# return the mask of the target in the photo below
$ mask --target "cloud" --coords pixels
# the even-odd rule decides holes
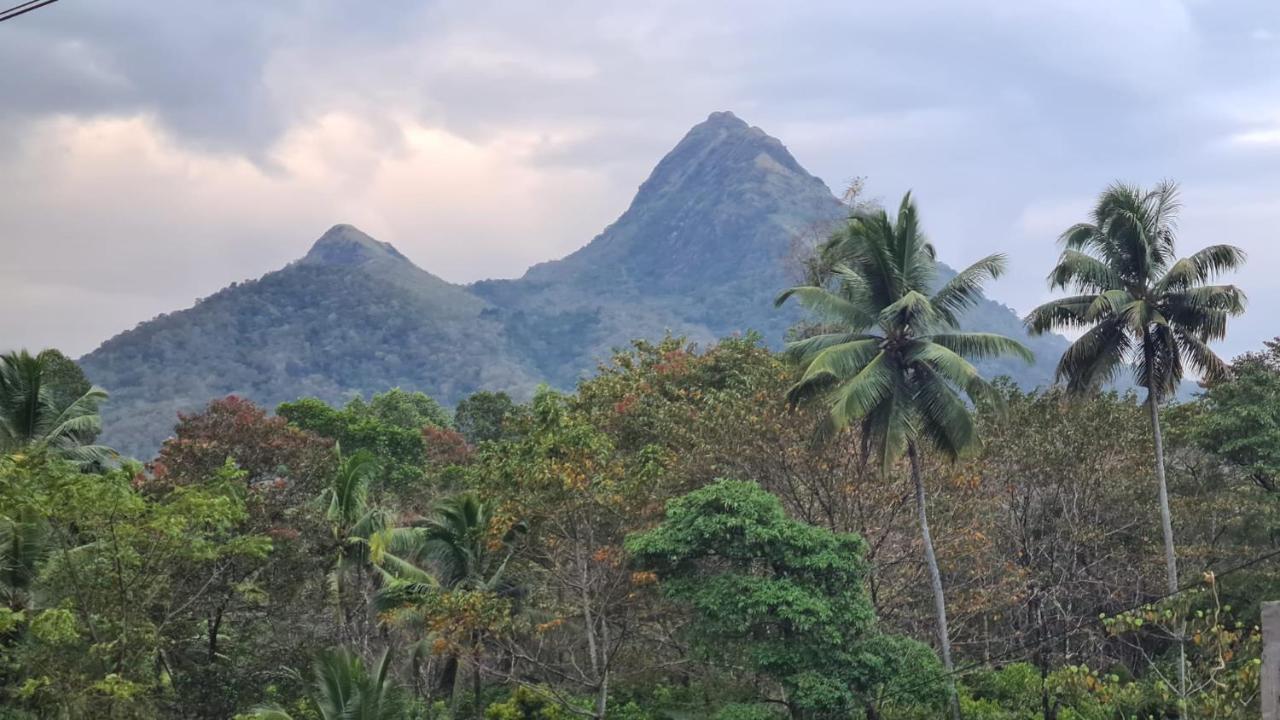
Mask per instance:
[[[0,201],[8,261],[0,268],[0,284],[17,296],[25,317],[3,334],[33,346],[56,345],[78,353],[137,321],[187,305],[234,280],[257,276],[299,257],[331,223],[348,221],[395,245],[422,266],[457,281],[519,274],[531,263],[570,252],[611,218],[617,200],[595,174],[587,170],[534,168],[529,159],[544,139],[506,133],[481,146],[406,118],[385,118],[372,124],[357,116],[330,114],[291,130],[269,149],[270,169],[237,155],[182,147],[153,117],[92,120],[59,117],[37,125],[6,166],[19,169],[24,181]],[[397,140],[392,144],[380,142],[389,127]]]
[[[1231,238],[1265,256],[1278,202],[1264,191],[1280,182],[1273,155],[1280,90],[1280,44],[1261,39],[1258,30],[1280,26],[1280,7],[1243,0],[1054,0],[1036,3],[978,0],[972,3],[725,0],[641,3],[388,0],[364,5],[328,0],[232,0],[205,4],[115,0],[111,3],[59,3],[5,25],[0,64],[24,70],[0,75],[0,195],[0,233],[10,260],[0,278],[30,308],[21,320],[0,320],[0,337],[84,351],[121,328],[297,258],[317,234],[334,222],[353,222],[451,281],[520,273],[524,266],[576,249],[620,213],[654,162],[711,110],[730,109],[785,141],[805,166],[835,186],[856,175],[869,176],[869,193],[889,200],[912,188],[945,260],[958,265],[997,249],[1010,253],[1013,270],[992,293],[1022,310],[1040,301],[1057,233],[1108,181],[1180,178],[1188,191],[1184,242],[1190,247]],[[1233,353],[1257,344],[1268,331],[1248,319],[1226,347]],[[1242,278],[1259,300],[1275,284],[1255,262]]]

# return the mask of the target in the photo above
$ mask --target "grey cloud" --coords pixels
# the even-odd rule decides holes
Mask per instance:
[[[1053,234],[1027,217],[1066,218],[1113,178],[1149,182],[1171,175],[1187,186],[1187,247],[1223,240],[1241,242],[1262,258],[1280,209],[1269,191],[1280,183],[1280,5],[1255,0],[976,2],[776,2],[733,0],[634,3],[475,1],[347,3],[334,0],[91,3],[68,0],[0,28],[0,64],[31,69],[0,75],[0,156],[13,157],[27,126],[57,113],[82,117],[152,115],[184,145],[242,157],[270,169],[272,147],[286,132],[334,110],[360,116],[377,131],[371,158],[392,158],[405,151],[394,117],[404,114],[482,146],[514,132],[538,139],[525,160],[548,174],[578,168],[602,179],[617,214],[657,158],[710,110],[730,109],[787,142],[802,163],[836,187],[852,175],[868,175],[872,192],[888,199],[914,187],[945,257],[957,263],[999,248],[1012,253],[1014,272],[995,289],[1001,299],[1023,309],[1044,298],[1043,274],[1054,257]],[[1241,279],[1258,306],[1280,301],[1277,283],[1256,262]],[[1241,352],[1272,332],[1256,311],[1242,322],[1226,350]],[[1272,131],[1277,142],[1243,144],[1231,138]],[[590,238],[556,238],[556,247],[571,247]],[[576,217],[562,232],[578,232],[584,221]],[[483,273],[484,256],[476,256],[472,277]],[[568,214],[574,199],[559,199]]]

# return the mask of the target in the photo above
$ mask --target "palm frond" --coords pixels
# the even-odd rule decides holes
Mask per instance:
[[[1030,311],[1023,320],[1032,335],[1039,335],[1056,329],[1089,327],[1092,323],[1087,317],[1088,311],[1097,300],[1097,295],[1078,295],[1049,301]]]
[[[1072,343],[1064,353],[1058,364],[1056,374],[1058,380],[1066,381],[1069,391],[1077,393],[1093,390],[1114,379],[1116,373],[1123,366],[1132,346],[1131,340],[1125,329],[1125,323],[1119,319],[1111,319],[1098,324]]]
[[[872,359],[854,376],[838,384],[832,391],[832,417],[837,428],[843,428],[863,418],[892,393],[895,383],[895,377],[886,354],[881,352]]]
[[[918,332],[927,331],[944,321],[944,317],[937,312],[926,295],[912,289],[881,311],[878,319],[882,328],[911,328]]]
[[[877,336],[848,332],[834,332],[815,335],[794,341],[788,342],[784,350],[784,354],[793,361],[804,364],[810,362],[821,352],[831,347],[861,339],[875,338]]]
[[[1123,284],[1117,272],[1106,263],[1099,259],[1083,252],[1073,249],[1067,249],[1062,252],[1057,263],[1049,275],[1048,280],[1051,289],[1072,289],[1080,293],[1101,293],[1108,290],[1121,289]]]
[[[958,325],[958,318],[966,310],[974,306],[984,298],[982,288],[986,282],[997,278],[1005,271],[1006,257],[1002,254],[996,253],[988,256],[974,263],[957,274],[933,295],[931,302],[934,307],[946,320],[952,326]]]
[[[853,331],[874,326],[875,317],[860,307],[828,289],[811,286],[798,286],[783,292],[775,301],[775,305],[779,306],[793,298],[811,312],[830,322],[839,323]]]
[[[1223,273],[1238,269],[1245,262],[1246,254],[1242,249],[1232,245],[1220,244],[1206,247],[1188,257],[1175,261],[1153,287],[1156,293],[1184,290],[1206,282]]]
[[[841,380],[855,376],[880,352],[881,341],[877,338],[867,338],[852,341],[826,348],[810,361],[798,384],[806,384],[826,376]]]
[[[921,431],[936,449],[952,460],[958,459],[972,448],[976,441],[976,430],[970,409],[944,379],[926,365],[918,369],[916,405],[919,409]]]
[[[1173,331],[1186,362],[1203,380],[1212,382],[1226,377],[1230,371],[1230,366],[1214,353],[1205,342],[1191,333],[1187,333],[1175,328]]]
[[[930,334],[925,339],[946,348],[964,357],[978,359],[1010,356],[1019,358],[1030,364],[1035,362],[1034,354],[1022,343],[1002,335],[994,333],[972,332]]]

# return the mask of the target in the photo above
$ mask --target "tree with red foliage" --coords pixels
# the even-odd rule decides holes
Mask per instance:
[[[199,483],[209,478],[231,458],[243,473],[248,487],[262,490],[271,489],[277,500],[292,504],[316,497],[325,486],[335,462],[329,441],[291,426],[282,418],[267,415],[266,411],[248,400],[235,396],[214,400],[200,413],[180,415],[174,436],[165,441],[157,457],[149,466],[156,482],[164,485],[185,485]]]
[[[464,465],[470,460],[473,450],[462,433],[452,429],[427,425],[421,430],[424,442],[424,451],[428,468],[435,470],[443,470],[456,465]]]

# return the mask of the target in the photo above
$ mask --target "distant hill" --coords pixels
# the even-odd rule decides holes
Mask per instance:
[[[489,303],[416,267],[390,245],[378,242],[350,226],[339,225],[325,233],[304,258],[257,280],[232,285],[186,309],[153,319],[109,340],[80,361],[88,376],[111,392],[111,401],[104,407],[105,441],[134,456],[148,457],[168,434],[179,411],[197,408],[213,398],[235,393],[270,406],[302,396],[316,396],[333,403],[356,393],[367,395],[397,386],[422,390],[437,398],[456,399],[483,387],[521,393],[537,383],[538,377],[508,351],[502,324],[484,315]]]
[[[305,257],[256,281],[232,285],[191,308],[156,318],[112,339],[80,361],[91,378],[113,392],[106,410],[104,441],[138,456],[147,457],[167,434],[178,411],[197,407],[211,398],[235,392],[269,405],[310,394],[335,402],[354,393],[368,394],[394,386],[422,390],[450,404],[478,389],[506,390],[523,397],[540,381],[567,388],[613,349],[639,337],[657,338],[669,331],[702,343],[746,330],[758,330],[770,344],[779,346],[797,311],[774,309],[772,299],[793,281],[785,261],[796,237],[838,221],[846,211],[823,182],[806,171],[779,141],[724,111],[695,126],[656,167],[621,217],[585,246],[565,258],[531,267],[522,278],[455,286],[417,267],[392,247],[343,224],[326,232]],[[1032,368],[1009,360],[984,365],[988,375],[1008,374],[1025,387],[1047,384],[1066,341],[1056,336],[1027,339],[1039,359]],[[989,300],[971,312],[966,326],[1018,336],[1024,331],[1011,309]]]

